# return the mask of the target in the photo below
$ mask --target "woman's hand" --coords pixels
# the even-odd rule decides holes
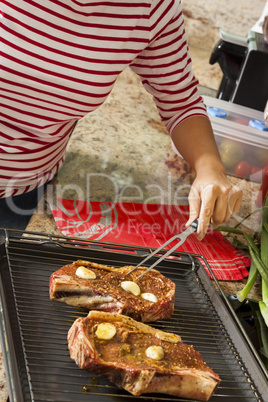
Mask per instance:
[[[237,212],[240,206],[242,199],[242,191],[230,183],[226,175],[225,169],[222,163],[209,119],[201,116],[195,116],[185,120],[175,128],[172,137],[174,143],[180,153],[188,163],[192,166],[196,173],[196,177],[192,185],[189,195],[190,216],[187,225],[188,227],[195,218],[199,217],[199,223],[197,231],[197,237],[200,241],[205,235],[210,223],[215,227],[219,226],[230,218],[232,214]]]
[[[236,213],[239,209],[242,201],[242,191],[236,186],[231,183],[226,176],[225,173],[218,170],[214,171],[210,171],[207,167],[202,171],[199,171],[193,183],[188,197],[190,212],[189,219],[186,226],[189,226],[192,221],[198,217],[199,217],[199,221],[197,233],[197,238],[202,241],[208,229],[210,224],[215,228],[220,225],[229,220],[232,214]]]

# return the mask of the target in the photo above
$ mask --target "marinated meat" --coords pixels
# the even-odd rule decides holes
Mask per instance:
[[[49,289],[51,299],[92,310],[93,309],[127,315],[139,321],[146,322],[154,321],[167,318],[173,314],[174,308],[175,285],[171,280],[164,276],[158,271],[152,270],[147,273],[137,281],[137,277],[147,268],[141,267],[126,276],[133,266],[126,266],[118,269],[91,262],[80,260],[65,266],[53,273],[50,278]]]
[[[91,311],[86,318],[78,318],[73,324],[68,333],[68,345],[71,357],[81,369],[84,369],[96,375],[104,376],[116,385],[137,396],[147,393],[159,393],[172,395],[178,397],[196,399],[207,402],[220,382],[219,376],[206,364],[201,355],[190,345],[183,343],[178,335],[163,332],[146,324],[138,322],[126,316],[96,311]]]

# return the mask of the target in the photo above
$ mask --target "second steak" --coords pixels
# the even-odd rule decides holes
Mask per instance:
[[[148,393],[160,393],[185,398],[197,399],[201,401],[208,401],[220,382],[219,376],[206,364],[201,355],[193,346],[183,343],[178,335],[161,331],[143,323],[138,322],[126,316],[95,311],[91,311],[87,317],[77,319],[73,324],[68,333],[68,345],[71,357],[81,369],[85,369],[95,375],[102,375],[118,386],[137,396]]]

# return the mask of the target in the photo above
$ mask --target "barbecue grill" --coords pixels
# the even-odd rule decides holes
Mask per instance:
[[[186,401],[186,399],[157,394],[152,394],[136,397],[115,386],[105,379],[88,373],[78,368],[70,358],[67,345],[67,333],[75,318],[88,315],[85,310],[50,300],[48,289],[50,275],[62,266],[78,259],[90,260],[98,263],[120,267],[124,265],[135,265],[152,249],[94,241],[83,241],[75,239],[29,232],[2,230],[0,252],[0,298],[1,339],[11,402],[34,401],[58,402],[77,401],[107,402],[142,401]],[[150,324],[162,330],[179,334],[184,342],[193,345],[202,355],[210,367],[220,375],[222,381],[210,402],[241,402],[268,401],[268,374],[250,341],[242,328],[205,259],[200,255],[174,252],[171,258],[164,260],[158,265],[157,269],[176,283],[175,311],[171,318]],[[204,269],[204,264],[214,280],[214,285]]]

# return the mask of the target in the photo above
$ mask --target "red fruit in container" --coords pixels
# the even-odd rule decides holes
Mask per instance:
[[[241,161],[237,163],[235,167],[235,172],[236,176],[243,178],[248,178],[250,174],[252,169],[251,166],[248,162],[244,161]]]

